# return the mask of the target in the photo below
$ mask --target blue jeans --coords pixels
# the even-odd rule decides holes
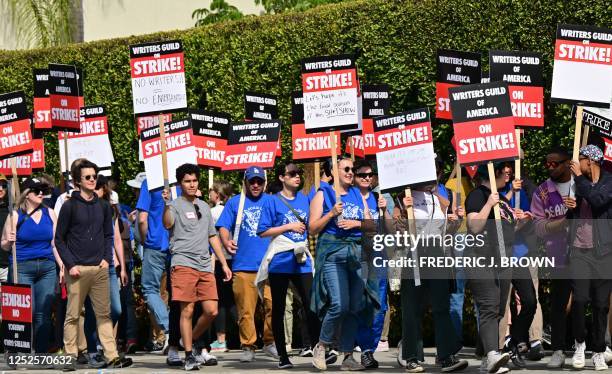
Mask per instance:
[[[319,340],[326,345],[333,344],[335,333],[339,328],[341,332],[339,346],[340,352],[352,352],[353,350],[358,326],[358,311],[364,292],[364,284],[360,274],[360,270],[350,270],[347,262],[334,262],[333,255],[327,260],[323,266],[323,278],[324,286],[330,296],[330,303],[322,322]]]
[[[87,343],[88,352],[93,353],[97,352],[97,346],[99,342],[97,338],[97,330],[95,314],[89,295],[85,301],[85,312],[84,331]],[[121,315],[122,311],[120,296],[120,290],[119,283],[120,281],[117,276],[115,267],[111,265],[109,268],[109,279],[110,285],[109,287],[111,308],[111,319],[114,326],[117,323]]]
[[[374,316],[373,321],[367,321],[360,318],[356,341],[362,352],[370,351],[371,352],[375,352],[382,334],[387,306],[386,308],[387,300],[387,289],[388,281],[386,277],[379,280],[379,285],[378,294],[381,305],[381,307]]]
[[[56,264],[54,260],[46,259],[37,259],[18,262],[18,282],[22,284],[28,284],[32,286],[32,290],[34,302],[33,314],[34,334],[34,346],[36,353],[47,353],[50,341],[52,323],[51,318],[51,309],[54,298],[55,285],[57,282]],[[13,268],[11,265],[9,272],[9,279],[12,280]]]
[[[143,295],[148,305],[149,309],[153,314],[159,327],[165,332],[169,331],[168,308],[162,299],[160,293],[160,284],[163,272],[166,272],[166,265],[168,253],[148,248],[144,248],[141,281]]]

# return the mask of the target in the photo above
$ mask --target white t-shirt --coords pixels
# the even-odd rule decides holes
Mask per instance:
[[[420,233],[433,235],[443,233],[446,220],[446,215],[443,211],[437,196],[429,192],[417,191],[413,190],[412,192],[414,211],[416,222],[417,233]]]
[[[573,197],[575,196],[575,184],[573,179],[572,177],[569,181],[560,183],[552,181],[555,185],[558,191],[562,197],[568,196]]]

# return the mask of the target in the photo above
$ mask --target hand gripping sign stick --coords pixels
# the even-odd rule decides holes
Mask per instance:
[[[521,180],[521,161],[520,157],[515,160],[515,164],[514,169],[515,179],[520,180]],[[521,153],[521,147],[520,143],[521,137],[521,130],[516,128],[515,132],[517,141],[519,156]],[[520,190],[516,192],[515,193],[515,208],[516,208],[520,209],[521,205]]]
[[[165,130],[164,116],[161,113],[158,118],[159,120],[159,130],[161,151],[162,167],[162,172],[164,183],[164,189],[169,189],[168,165],[167,156],[167,148]]]
[[[9,197],[9,213],[8,217],[9,221],[9,225],[13,230],[13,214],[14,206],[15,202],[20,194],[17,176],[16,161],[16,157],[12,157],[11,160],[12,177],[11,184],[7,185],[9,189],[8,193]],[[18,266],[16,254],[16,239],[12,246],[12,259],[14,268],[13,271],[13,283],[16,284],[18,283]],[[15,231],[15,237],[17,234]]]
[[[412,260],[414,261],[413,268],[414,280],[415,286],[421,286],[420,274],[420,270],[418,264],[418,257],[417,248],[410,248]],[[410,207],[406,207],[407,213],[409,234],[412,236],[416,234],[415,219],[414,210],[413,206],[408,206]],[[405,189],[405,197],[412,198],[411,192],[411,188],[409,187]]]
[[[496,204],[493,208],[494,210],[495,222],[499,248],[500,257],[502,258],[506,257],[505,248],[502,225],[501,220],[501,216],[499,204]],[[496,182],[494,166],[492,162],[488,162],[487,166],[488,168],[490,188],[492,194],[498,193]]]
[[[576,122],[574,135],[573,154],[572,160],[579,163],[579,150],[581,142],[582,127],[583,111],[583,106],[579,105],[578,104],[576,112]]]

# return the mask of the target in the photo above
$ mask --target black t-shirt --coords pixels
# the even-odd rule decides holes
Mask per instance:
[[[500,194],[500,199],[499,203],[504,241],[507,256],[512,254],[511,250],[514,240],[516,219],[512,210],[509,202],[503,194]],[[467,197],[465,204],[466,215],[472,213],[478,213],[485,205],[492,191],[488,187],[481,185],[472,191]],[[485,240],[487,244],[484,249],[494,251],[488,253],[495,254],[499,253],[497,245],[497,232],[494,219],[494,210],[491,208],[484,231],[480,233],[485,235]],[[478,253],[482,251],[477,248]]]
[[[8,206],[5,201],[0,201],[0,229],[4,227],[5,221],[7,218],[9,213]],[[0,268],[4,268],[8,267],[9,263],[9,252],[4,250],[0,249]]]

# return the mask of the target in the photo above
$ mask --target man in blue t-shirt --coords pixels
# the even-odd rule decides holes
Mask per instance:
[[[265,172],[261,167],[251,166],[245,172],[243,189],[245,193],[241,220],[237,239],[235,232],[240,205],[241,195],[236,195],[228,200],[221,215],[216,223],[223,245],[233,257],[232,270],[234,275],[233,284],[233,290],[239,317],[239,329],[241,345],[243,353],[240,359],[241,363],[254,361],[254,353],[257,336],[254,319],[258,297],[258,291],[254,283],[261,262],[270,242],[270,238],[261,238],[257,235],[257,231],[263,207],[270,196],[264,193],[265,179]],[[264,302],[265,316],[263,340],[265,353],[277,359],[278,355],[274,342],[271,319],[272,302],[270,289],[267,284],[264,289]]]

